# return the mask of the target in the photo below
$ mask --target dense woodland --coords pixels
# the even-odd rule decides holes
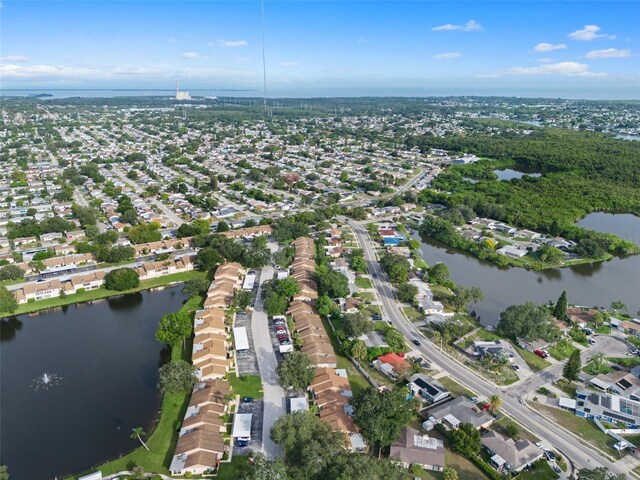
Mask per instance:
[[[574,226],[575,222],[587,214],[596,211],[640,214],[640,143],[615,139],[605,134],[554,129],[509,129],[504,133],[489,133],[505,122],[491,122],[474,121],[487,129],[467,136],[435,137],[430,135],[406,138],[406,144],[410,147],[416,146],[426,152],[433,148],[441,148],[461,153],[471,153],[496,160],[483,160],[475,164],[453,166],[433,182],[434,190],[426,190],[421,193],[422,202],[435,201],[450,206],[467,205],[480,215],[502,220],[515,225],[553,234],[562,234],[573,239],[585,238],[586,230]],[[526,176],[508,181],[496,181],[491,169],[509,167],[542,173],[541,177]],[[618,239],[615,246],[607,249],[620,253],[631,253],[636,248]],[[613,240],[613,236],[596,235],[602,238]],[[477,183],[468,182],[465,178],[475,178]]]

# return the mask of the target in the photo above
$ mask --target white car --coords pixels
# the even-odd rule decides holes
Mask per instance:
[[[534,444],[539,448],[544,450],[545,449],[543,444],[541,443],[543,442],[538,442]]]

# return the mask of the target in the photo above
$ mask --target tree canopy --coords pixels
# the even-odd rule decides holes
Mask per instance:
[[[111,270],[104,276],[105,288],[109,290],[122,291],[132,289],[138,287],[140,282],[138,273],[134,270],[130,268],[121,268],[119,269]]]
[[[159,376],[158,387],[163,394],[185,392],[192,390],[198,380],[195,371],[195,367],[191,364],[183,360],[177,360],[163,365],[159,370]]]
[[[300,351],[294,351],[287,354],[283,360],[278,364],[277,371],[282,386],[299,390],[303,390],[307,388],[313,379],[315,374],[314,366],[310,358],[307,354]]]
[[[529,301],[524,304],[511,306],[501,313],[498,325],[497,330],[501,335],[516,339],[518,338],[530,341],[541,339],[551,341],[557,337],[557,329],[551,321],[551,316],[547,308],[543,306],[538,306]]]

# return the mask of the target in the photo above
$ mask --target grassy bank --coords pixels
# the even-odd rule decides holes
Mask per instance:
[[[101,470],[104,476],[125,470],[129,470],[134,466],[142,466],[146,472],[163,473],[169,473],[168,469],[177,440],[178,436],[176,429],[187,408],[190,396],[189,392],[163,395],[160,417],[155,428],[146,442],[149,452],[141,446],[126,455],[91,469],[91,471]],[[188,340],[184,349],[180,343],[172,349],[171,354],[172,361],[180,359],[190,361],[191,351],[191,340]],[[201,306],[203,298],[199,296],[193,296],[182,306],[181,311],[191,314]],[[88,472],[69,477],[65,480],[74,480]]]
[[[103,288],[83,292],[65,296],[37,301],[19,305],[17,310],[13,314],[0,313],[0,318],[10,316],[35,312],[41,310],[63,306],[78,303],[86,302],[134,292],[175,283],[184,282],[196,278],[205,278],[207,273],[196,271],[188,271],[140,281],[140,285],[136,288],[120,292]]]

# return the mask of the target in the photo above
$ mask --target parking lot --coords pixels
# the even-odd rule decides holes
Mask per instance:
[[[249,413],[253,414],[251,425],[251,438],[248,446],[244,447],[236,447],[234,441],[233,450],[233,454],[236,455],[247,456],[262,450],[263,420],[263,414],[264,404],[262,400],[257,400],[257,399],[250,403],[240,403],[238,407],[238,413]]]
[[[286,353],[280,353],[280,342],[278,338],[277,339],[278,335],[276,331],[276,326],[273,317],[269,317],[269,332],[272,345],[273,349],[275,353],[277,362],[280,363],[283,359]],[[288,339],[291,341],[291,338]]]
[[[238,376],[259,375],[259,371],[255,351],[253,339],[253,334],[251,326],[251,316],[246,314],[245,312],[240,312],[236,314],[235,327],[245,327],[250,347],[248,351],[240,352],[236,352],[236,365]]]

